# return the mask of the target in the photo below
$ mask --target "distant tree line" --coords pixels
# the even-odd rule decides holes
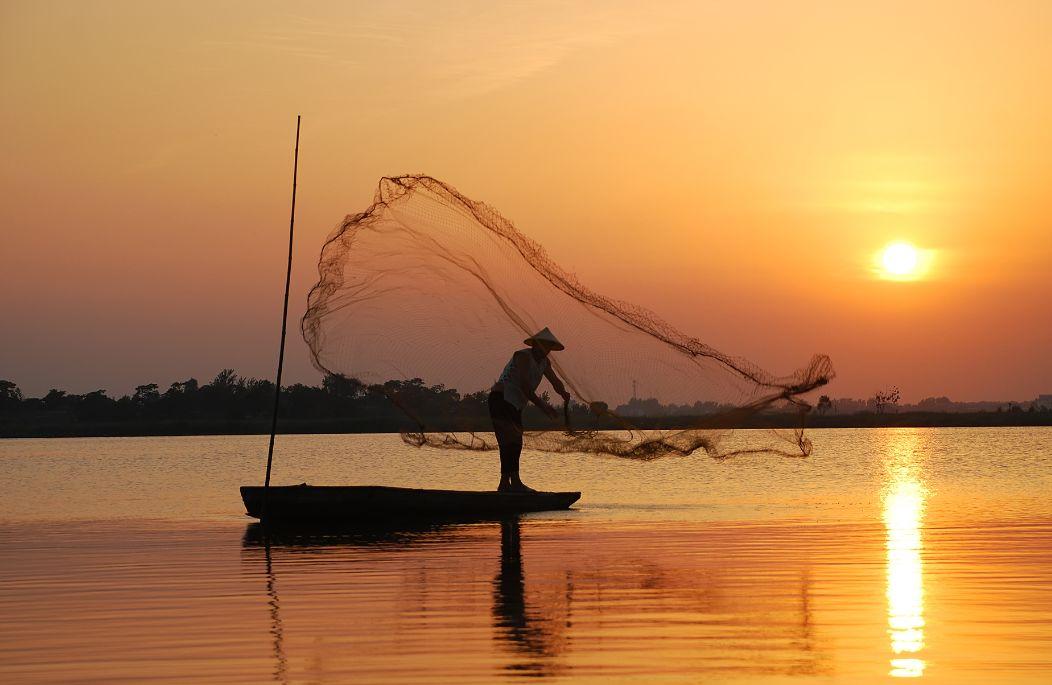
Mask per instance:
[[[241,377],[233,369],[224,369],[205,385],[194,378],[176,382],[163,391],[154,383],[137,386],[134,392],[114,399],[103,388],[80,395],[53,388],[41,398],[26,398],[15,383],[0,379],[0,438],[19,435],[134,434],[257,432],[269,427],[274,401],[274,384],[270,380]],[[488,391],[464,394],[442,385],[427,385],[422,379],[394,380],[372,385],[338,375],[326,375],[318,387],[298,383],[281,388],[279,421],[285,431],[305,432],[315,428],[321,432],[380,432],[418,429],[420,420],[431,430],[488,430]],[[533,425],[552,425],[537,408],[529,407],[524,418]],[[589,413],[582,404],[572,408],[578,418]]]
[[[1033,400],[1020,402],[1010,401],[954,401],[945,396],[925,398],[914,404],[901,403],[901,395],[897,386],[889,389],[876,391],[873,395],[866,399],[841,398],[833,399],[826,395],[820,396],[815,407],[820,414],[831,414],[850,415],[862,413],[965,413],[969,414],[989,412],[1039,413],[1052,411],[1052,394],[1042,394]]]
[[[83,435],[146,435],[247,433],[268,432],[274,397],[274,385],[270,380],[243,377],[226,368],[204,385],[194,378],[170,384],[163,392],[156,383],[138,385],[133,393],[113,399],[102,388],[82,395],[55,389],[38,398],[26,398],[14,382],[0,379],[0,437]],[[404,407],[430,430],[489,430],[487,391],[465,394],[441,385],[428,385],[419,378],[368,385],[352,378],[328,374],[319,386],[295,384],[281,388],[279,429],[283,432],[386,432],[418,429],[420,424],[399,408]],[[982,403],[983,410],[967,409],[981,403],[955,404],[944,398],[929,398],[915,405],[900,405],[897,387],[876,393],[867,401],[820,397],[807,422],[816,426],[936,425],[1052,425],[1052,395],[1043,395],[1029,403]],[[703,425],[709,416],[719,416],[733,407],[706,401],[688,405],[663,405],[655,399],[634,399],[615,408],[614,414],[628,418],[638,427],[677,428]],[[571,406],[571,422],[576,428],[621,428],[614,416],[598,416],[583,405]],[[792,426],[797,420],[795,413],[771,411],[748,419],[747,426],[765,427]],[[557,426],[532,405],[523,417],[528,428],[552,428]]]
[[[269,419],[273,408],[275,387],[271,380],[241,377],[232,369],[223,369],[210,382],[202,384],[195,378],[172,383],[164,392],[154,383],[137,386],[132,394],[113,399],[102,388],[85,394],[73,394],[56,388],[39,398],[25,398],[13,382],[0,380],[0,410],[6,417],[48,414],[64,416],[75,421],[133,421],[206,419],[219,420]],[[485,396],[481,393],[461,397],[456,391],[439,386],[426,386],[421,378],[389,381],[381,385],[368,386],[354,379],[331,375],[324,378],[320,387],[297,383],[282,388],[279,414],[290,419],[338,418],[352,415],[363,418],[384,419],[397,418],[403,414],[389,401],[388,396],[397,396],[426,413],[450,411],[456,405],[468,404],[477,410],[485,409]]]

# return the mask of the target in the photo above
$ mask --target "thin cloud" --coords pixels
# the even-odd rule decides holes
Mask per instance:
[[[329,68],[398,76],[408,71],[416,73],[425,85],[421,94],[440,99],[471,97],[500,89],[557,66],[576,51],[626,40],[656,27],[641,10],[603,6],[596,7],[531,5],[488,6],[470,10],[431,6],[425,11],[400,7],[355,8],[342,15],[324,18],[284,15],[240,38],[207,43],[208,47],[254,51],[277,52]]]

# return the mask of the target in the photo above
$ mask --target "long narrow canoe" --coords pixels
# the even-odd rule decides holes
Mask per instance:
[[[266,520],[310,520],[349,524],[364,523],[384,518],[446,518],[501,515],[567,509],[580,498],[581,492],[546,492],[508,493],[493,491],[432,490],[376,486],[315,486],[303,484],[295,486],[272,486],[269,491],[266,509]],[[240,490],[248,515],[260,519],[263,512],[263,486],[242,486]]]

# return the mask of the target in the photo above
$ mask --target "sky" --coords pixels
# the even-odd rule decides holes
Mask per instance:
[[[121,395],[140,383],[210,378],[227,366],[246,376],[271,377],[276,363],[287,238],[295,116],[303,116],[286,381],[318,382],[298,329],[323,239],[345,215],[365,209],[381,176],[425,172],[496,208],[594,290],[646,306],[691,336],[782,375],[803,366],[815,351],[830,354],[838,374],[829,395],[863,397],[896,385],[907,402],[945,394],[956,400],[1027,400],[1052,391],[1052,192],[1052,2],[923,2],[559,3],[134,2],[2,2],[0,8],[0,313],[0,374],[34,397],[53,387]],[[916,247],[920,269],[898,279],[879,267],[880,251],[895,241]]]

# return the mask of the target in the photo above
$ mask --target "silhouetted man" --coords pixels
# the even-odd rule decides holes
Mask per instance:
[[[552,369],[548,356],[550,352],[566,349],[546,326],[545,328],[523,342],[531,347],[515,352],[491,390],[488,400],[489,409],[500,452],[501,474],[498,491],[529,492],[534,491],[522,483],[519,473],[519,464],[523,441],[522,413],[528,402],[532,402],[553,419],[559,414],[549,403],[537,396],[536,390],[543,378],[547,378],[554,389],[566,402],[571,398],[561,381]]]

